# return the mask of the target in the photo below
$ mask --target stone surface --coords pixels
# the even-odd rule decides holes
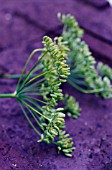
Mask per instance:
[[[76,120],[66,119],[67,130],[71,135],[77,149],[73,153],[73,158],[67,158],[61,154],[58,156],[56,148],[54,145],[47,145],[43,143],[37,143],[38,138],[26,120],[17,102],[13,99],[0,99],[0,170],[74,170],[112,170],[112,129],[111,131],[112,123],[112,100],[104,100],[93,95],[86,95],[78,92],[73,88],[67,84],[63,86],[64,92],[74,95],[79,102],[82,109],[81,117]],[[33,49],[37,47],[41,47],[42,36],[49,32],[55,35],[60,24],[56,18],[57,12],[70,13],[74,15],[82,27],[86,29],[84,39],[90,46],[98,60],[103,60],[111,65],[112,61],[112,52],[111,48],[112,42],[112,26],[111,22],[112,18],[112,8],[108,7],[104,8],[96,8],[94,5],[85,3],[78,0],[48,0],[24,0],[20,1],[10,0],[0,0],[0,70],[10,73],[20,73],[28,56]],[[13,92],[17,82],[13,80],[2,80],[0,83],[0,93],[6,93]],[[100,4],[101,0],[97,1],[90,1],[98,6],[98,4],[103,5],[104,1]],[[36,60],[34,59],[31,64]]]
[[[87,4],[88,2],[88,4],[93,6],[93,7],[97,8],[101,9],[99,8],[104,8],[104,9],[109,5],[107,1],[105,0],[81,0],[82,2]]]
[[[76,0],[69,0],[61,1],[59,0],[55,1],[49,0],[49,4],[47,0],[37,0],[39,1],[34,0],[30,1],[31,0],[25,1],[27,0],[20,1],[10,0],[10,4],[8,0],[2,1],[4,0],[0,0],[1,5],[0,9],[1,13],[0,18],[0,23],[2,27],[0,27],[0,32],[3,32],[1,36],[2,38],[2,44],[0,45],[0,49],[2,50],[6,44],[4,43],[8,43],[11,47],[11,43],[9,43],[9,38],[7,41],[7,35],[9,30],[12,41],[16,41],[21,40],[21,36],[23,36],[24,37],[24,41],[31,37],[32,35],[32,40],[34,39],[39,40],[39,35],[41,34],[42,36],[42,32],[43,30],[45,34],[48,30],[52,30],[56,29],[59,24],[59,23],[56,17],[57,12],[68,13],[70,13],[74,15],[82,27],[86,30],[86,34],[89,34],[88,33],[95,38],[99,39],[99,44],[100,44],[104,43],[109,45],[110,47],[112,44],[112,26],[110,22],[112,18],[112,9],[109,5],[104,8],[96,8],[93,4],[99,5],[101,6],[105,6],[106,1],[102,0],[103,1],[89,0],[85,1],[81,0],[82,1]],[[26,26],[26,28],[29,33],[28,38],[24,31]],[[15,40],[16,36],[19,32],[20,33],[20,37]],[[108,47],[105,51],[104,49],[104,55],[106,56],[108,49]],[[4,27],[6,26],[9,28],[6,33]],[[108,57],[112,58],[111,57],[111,52],[110,50]],[[16,32],[11,29],[15,29],[15,27],[18,27],[16,31]],[[23,25],[24,29],[20,26]],[[12,35],[12,31],[14,31],[13,33]],[[1,30],[4,29],[4,31]],[[87,39],[84,40],[87,41]],[[100,52],[100,50],[97,51]],[[88,1],[89,3],[86,2]]]

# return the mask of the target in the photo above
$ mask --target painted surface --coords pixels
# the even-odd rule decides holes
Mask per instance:
[[[74,95],[79,102],[82,109],[81,117],[76,120],[66,119],[66,123],[68,131],[71,135],[77,149],[73,153],[73,158],[65,158],[62,154],[58,155],[54,145],[47,145],[44,143],[37,143],[38,138],[24,117],[22,112],[17,103],[14,99],[0,99],[0,170],[67,170],[111,170],[112,168],[112,100],[104,100],[93,95],[86,95],[78,92],[66,84],[63,87],[64,92]],[[112,35],[112,26],[111,22],[112,18],[112,11],[110,7],[103,8],[98,8],[90,3],[86,5],[84,1],[70,0],[58,0],[54,1],[40,0],[31,0],[33,1],[25,0],[20,1],[10,0],[0,0],[0,72],[16,73],[20,73],[28,56],[33,49],[41,46],[41,40],[43,35],[54,29],[53,36],[59,31],[55,29],[60,25],[56,17],[57,12],[68,13],[74,14],[81,26],[97,34],[110,42],[110,44],[100,40],[90,34],[86,30],[85,40],[89,43],[97,58],[111,63],[112,55],[111,51]],[[17,82],[14,80],[2,80],[0,83],[0,93],[6,92],[4,93],[12,92],[15,88]],[[99,4],[97,0],[96,5]]]

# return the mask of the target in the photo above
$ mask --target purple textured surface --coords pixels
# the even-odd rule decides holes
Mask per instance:
[[[91,3],[100,4],[106,4],[104,3],[108,1],[104,0],[100,1],[102,0],[87,0],[91,2]]]
[[[83,2],[83,3],[87,3],[91,5],[93,5],[91,6],[98,8],[96,7],[101,8],[105,8],[107,5],[107,1],[105,0],[79,0]]]
[[[38,138],[26,120],[22,113],[22,112],[17,103],[14,99],[0,99],[0,170],[73,170],[112,170],[112,129],[111,131],[112,123],[112,100],[104,100],[93,95],[86,95],[78,92],[73,88],[67,84],[63,86],[64,92],[74,95],[79,102],[82,109],[81,117],[76,120],[66,119],[67,130],[71,135],[77,149],[73,153],[73,158],[65,158],[62,154],[58,155],[55,145],[47,145],[43,143],[37,143]],[[112,24],[109,22],[112,18],[112,9],[108,8],[105,10],[99,11],[93,7],[75,0],[58,0],[54,1],[40,0],[24,0],[20,1],[10,0],[0,0],[0,68],[2,71],[6,70],[11,73],[20,73],[28,56],[33,49],[41,46],[42,35],[46,34],[48,31],[58,27],[59,23],[56,17],[56,12],[70,13],[76,16],[81,25],[86,28],[103,37],[107,40],[112,41]],[[108,59],[111,52],[111,45],[104,43],[106,47],[102,46],[102,42],[95,37],[86,34],[85,39],[90,45],[93,50],[95,50],[103,55],[106,55],[106,59]],[[0,83],[0,93],[6,93],[13,92],[17,82],[12,80],[10,81],[2,80]],[[108,47],[109,45],[110,52],[108,52]]]
[[[49,2],[45,0],[35,0],[29,1],[31,0],[25,1],[27,0],[20,1],[10,0],[0,0],[1,5],[0,7],[0,11],[1,15],[0,16],[0,20],[2,27],[0,27],[1,33],[3,28],[4,31],[0,37],[2,37],[2,41],[4,39],[5,42],[0,45],[4,47],[5,43],[9,43],[7,37],[9,36],[5,35],[11,33],[12,37],[10,39],[12,38],[14,42],[16,37],[17,36],[17,40],[19,39],[17,35],[17,33],[20,33],[22,37],[26,40],[32,36],[32,39],[38,39],[39,41],[39,36],[40,32],[38,31],[44,31],[44,33],[48,30],[50,30],[56,28],[59,24],[58,19],[57,21],[56,16],[57,12],[68,13],[70,13],[74,15],[82,27],[86,29],[86,33],[88,34],[88,30],[95,34],[103,38],[103,43],[107,43],[105,42],[106,40],[111,47],[112,43],[112,24],[109,23],[112,19],[112,8],[108,6],[106,8],[98,9],[91,5],[90,5],[85,1],[79,0],[63,0],[59,0],[55,1],[49,0]],[[91,1],[93,4],[93,2],[97,4],[102,4],[105,2],[103,1]],[[6,27],[10,28],[8,29],[9,33],[4,30],[5,27]],[[24,32],[25,28],[25,26],[28,31],[28,35],[27,37],[27,32]],[[9,32],[14,30],[11,29],[16,29],[17,26],[17,28],[16,32]],[[107,50],[104,50],[104,56],[108,50],[108,47]],[[112,51],[110,51],[108,57],[110,56],[111,59],[111,53]],[[102,40],[100,38],[100,44],[102,44]],[[23,25],[24,29],[20,26]],[[100,52],[100,49],[97,51]],[[32,30],[33,28],[34,32]]]

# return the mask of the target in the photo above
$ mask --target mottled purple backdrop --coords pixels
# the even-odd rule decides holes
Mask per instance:
[[[67,158],[61,154],[58,156],[56,148],[54,145],[48,145],[36,142],[38,138],[24,117],[22,112],[17,103],[14,99],[0,99],[0,170],[74,170],[112,170],[112,100],[104,100],[93,95],[86,95],[76,91],[76,90],[67,84],[63,86],[64,91],[75,96],[80,103],[80,107],[82,108],[81,117],[76,120],[66,119],[67,130],[71,135],[77,149],[73,152],[73,158]],[[57,12],[70,13],[74,15],[79,22],[81,27],[85,28],[85,41],[89,44],[92,51],[97,60],[101,60],[108,64],[112,65],[112,9],[105,0],[0,0],[0,72],[16,73],[20,73],[28,56],[33,49],[41,46],[42,36],[47,33],[54,34],[57,32],[60,24],[56,18]],[[13,92],[17,82],[13,80],[2,80],[0,83],[0,93],[6,93]]]

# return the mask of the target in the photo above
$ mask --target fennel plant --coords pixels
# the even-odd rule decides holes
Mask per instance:
[[[9,94],[0,94],[0,98],[13,98],[17,99],[18,103],[20,106],[25,117],[36,133],[36,134],[40,136],[40,140],[38,142],[44,141],[49,144],[49,143],[53,143],[57,146],[58,150],[63,152],[67,156],[72,157],[72,152],[75,148],[71,139],[64,129],[65,127],[65,122],[64,118],[65,118],[64,108],[58,107],[58,101],[63,100],[63,95],[62,90],[60,87],[63,82],[66,82],[67,77],[70,73],[70,69],[66,63],[67,57],[67,52],[70,50],[67,46],[67,42],[63,41],[63,37],[56,37],[53,42],[50,37],[44,36],[42,42],[44,47],[41,49],[35,49],[31,54],[26,62],[26,63],[17,84],[16,89],[13,93]],[[34,54],[40,52],[41,54],[30,70],[26,74],[26,70],[31,59],[33,58]],[[36,127],[31,120],[32,116],[35,121]],[[68,104],[66,109],[70,110],[69,109],[69,104]],[[70,115],[77,114],[75,112]]]
[[[87,44],[81,39],[83,36],[83,30],[79,26],[77,22],[73,16],[69,14],[65,15],[58,13],[58,17],[63,25],[62,35],[59,37],[55,37],[54,40],[46,36],[43,37],[43,48],[34,50],[29,57],[24,67],[23,71],[21,75],[10,75],[6,74],[1,76],[1,78],[19,78],[17,86],[15,92],[11,94],[0,94],[0,98],[16,98],[27,120],[37,134],[40,138],[39,142],[44,141],[49,144],[49,143],[53,143],[57,145],[58,151],[62,151],[67,156],[71,157],[74,149],[72,139],[66,132],[64,129],[65,127],[65,122],[64,118],[67,115],[73,118],[77,118],[80,114],[79,104],[73,96],[69,96],[68,94],[64,95],[60,85],[66,81],[78,90],[84,93],[93,93],[98,96],[102,96],[104,98],[112,98],[112,83],[111,85],[112,77],[112,69],[108,66],[100,62],[96,65],[95,59],[92,55]],[[36,52],[41,52],[41,54],[27,74],[26,69],[29,63],[33,56]],[[60,100],[63,104],[63,108],[58,107],[58,103]],[[31,116],[33,117],[37,126],[35,127],[31,120]]]

